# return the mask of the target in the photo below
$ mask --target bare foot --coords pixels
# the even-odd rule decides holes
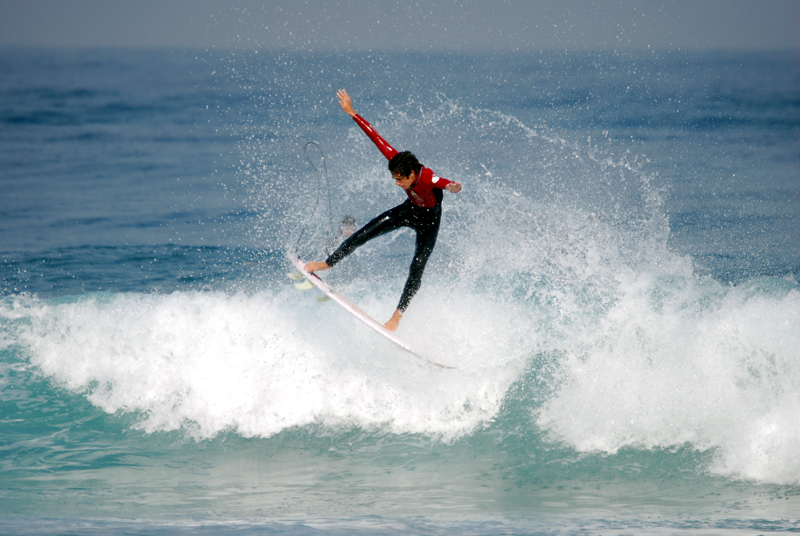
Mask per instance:
[[[384,324],[384,328],[390,331],[396,331],[399,325],[401,319],[402,319],[403,314],[398,308],[394,313],[391,319]]]
[[[309,272],[313,273],[314,272],[328,270],[326,269],[332,268],[325,262],[309,262],[305,265],[304,269]]]

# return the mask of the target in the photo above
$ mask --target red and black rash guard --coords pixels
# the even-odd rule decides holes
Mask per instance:
[[[416,181],[410,188],[405,191],[410,201],[418,206],[426,208],[431,208],[437,205],[441,200],[441,192],[435,192],[435,189],[444,189],[451,181],[437,176],[431,169],[423,167]],[[398,152],[382,138],[372,126],[357,113],[353,118],[370,139],[387,159],[391,160]]]

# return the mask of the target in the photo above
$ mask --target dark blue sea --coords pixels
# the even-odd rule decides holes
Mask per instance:
[[[284,535],[756,534],[800,530],[800,57],[797,52],[544,52],[473,55],[316,54],[270,50],[64,50],[0,49],[0,533],[19,535],[279,534]],[[347,89],[358,111],[396,148],[410,150],[441,176],[464,183],[461,194],[445,194],[442,228],[421,289],[408,309],[397,335],[456,369],[437,369],[391,345],[334,304],[293,286],[289,254],[321,261],[346,214],[362,223],[405,199],[388,174],[385,160],[336,102],[339,88]],[[413,249],[414,235],[406,230],[372,241],[324,276],[378,321],[387,321],[397,304]]]

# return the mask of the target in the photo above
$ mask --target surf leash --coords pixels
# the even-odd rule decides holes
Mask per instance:
[[[324,153],[318,143],[314,141],[309,141],[304,146],[303,151],[306,158],[312,168],[316,173],[318,185],[317,194],[311,214],[312,218],[317,212],[321,198],[321,192],[323,188],[323,179],[326,193],[327,192],[328,226],[327,233],[330,237],[333,227],[332,205],[331,194],[327,166]],[[308,148],[312,145],[319,151],[320,161],[323,172],[321,174],[319,166],[315,165],[308,152]],[[295,255],[299,257],[299,246],[309,224],[308,219],[303,227],[295,245]],[[332,242],[331,238],[326,238],[323,247],[326,259],[330,254],[330,246]]]

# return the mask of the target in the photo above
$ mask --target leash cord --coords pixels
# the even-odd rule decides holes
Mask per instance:
[[[328,219],[328,234],[333,227],[332,207],[331,194],[327,166],[324,153],[318,143],[314,141],[310,141],[305,144],[303,150],[304,154],[312,169],[316,172],[318,185],[317,195],[312,212],[312,217],[316,214],[320,201],[321,194],[320,193],[323,187],[323,178],[325,185],[325,189],[327,193]],[[308,153],[308,149],[310,145],[314,146],[320,154],[320,159],[324,173],[320,173],[318,166],[315,165]],[[299,257],[299,246],[308,226],[308,220],[303,227],[295,245],[295,254]],[[325,240],[324,250],[326,258],[330,255],[329,246],[329,240]]]

